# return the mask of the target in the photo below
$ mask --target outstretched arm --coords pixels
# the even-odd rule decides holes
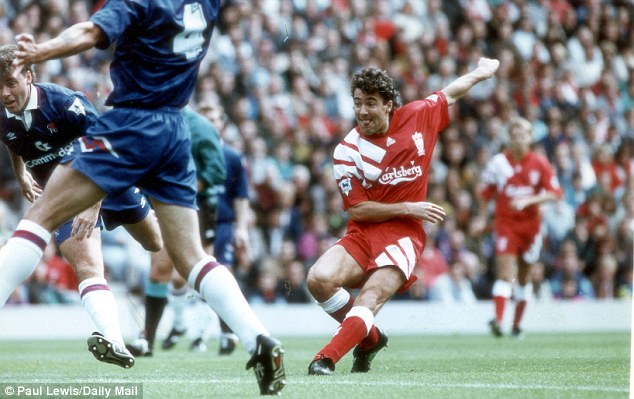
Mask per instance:
[[[511,206],[516,210],[520,211],[532,205],[538,205],[545,202],[558,201],[562,196],[558,193],[547,191],[543,191],[537,194],[523,197],[514,198],[511,202]]]
[[[469,90],[479,82],[493,77],[499,66],[499,61],[496,59],[480,58],[476,69],[460,77],[455,80],[442,90],[446,97],[448,105],[453,105],[458,100],[467,94]]]
[[[438,205],[427,202],[406,202],[387,204],[374,201],[364,201],[349,208],[348,212],[352,220],[367,222],[380,222],[399,217],[405,216],[427,221],[434,223],[441,222],[446,215],[444,209]]]
[[[67,57],[81,52],[93,47],[104,38],[104,34],[102,30],[92,22],[91,21],[78,23],[65,30],[56,37],[47,41],[37,44],[31,34],[20,34],[16,36],[17,48],[13,64],[15,68],[14,74],[18,74],[24,66],[39,63],[51,59]]]

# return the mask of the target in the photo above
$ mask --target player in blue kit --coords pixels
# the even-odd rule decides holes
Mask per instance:
[[[0,46],[0,85],[2,89],[0,100],[0,140],[7,146],[13,168],[23,194],[31,203],[37,199],[54,169],[60,163],[69,162],[74,157],[73,144],[97,118],[97,112],[83,93],[73,91],[54,84],[34,83],[34,72],[26,67],[18,76],[13,76],[14,69],[12,64],[15,57],[16,45]],[[55,240],[63,256],[74,266],[79,282],[79,290],[83,305],[100,332],[91,336],[93,353],[97,359],[128,368],[134,364],[134,358],[123,348],[116,303],[104,277],[104,268],[99,230],[93,235],[93,230],[101,226],[99,215],[99,202],[55,231]],[[153,216],[149,217],[149,206],[139,191],[132,188],[115,198],[108,197],[103,202],[103,221],[110,229],[124,224],[146,249],[156,251],[161,248],[162,242],[157,223]],[[8,284],[21,282],[8,280]]]
[[[218,261],[227,266],[236,266],[236,251],[242,258],[248,258],[249,247],[248,226],[248,218],[250,210],[246,162],[244,156],[236,150],[223,142],[222,149],[226,173],[223,187],[218,197],[218,215],[215,230],[215,238],[213,244],[213,252]],[[184,318],[185,310],[188,300],[186,296],[187,288],[174,291],[170,301],[174,315],[174,322],[169,334],[162,344],[163,349],[171,349],[185,333],[185,322]],[[210,128],[222,135],[226,116],[221,105],[201,104],[197,110],[213,124]],[[220,318],[220,336],[219,355],[229,355],[234,351],[238,338],[224,321]],[[192,349],[202,351],[206,350],[204,331],[192,341]],[[195,319],[206,321],[205,316],[201,315]]]
[[[201,239],[206,253],[213,254],[219,193],[223,190],[226,173],[224,157],[220,138],[212,123],[189,107],[185,107],[181,111],[184,117],[190,133],[192,146],[191,151],[196,167],[198,186],[197,200]],[[125,347],[135,356],[152,356],[157,329],[170,293],[169,302],[174,312],[174,326],[163,345],[163,349],[169,349],[185,332],[184,319],[184,309],[190,301],[190,288],[185,279],[178,274],[174,274],[174,267],[165,250],[152,256],[150,271],[145,289],[145,315],[144,328],[136,339]],[[192,350],[203,351],[207,348],[201,339],[197,339],[192,345]],[[206,330],[209,322],[206,317],[197,317],[196,321],[202,330]],[[173,344],[166,348],[165,342]],[[208,310],[204,312],[205,316],[209,314]],[[218,259],[221,263],[225,264],[222,259]]]
[[[157,215],[167,251],[177,270],[201,295],[238,336],[252,356],[246,368],[253,368],[262,394],[277,394],[285,386],[285,374],[282,362],[283,348],[280,342],[271,337],[249,306],[231,272],[204,251],[199,235],[196,208],[196,174],[190,151],[190,140],[185,123],[179,109],[187,104],[195,85],[200,62],[205,55],[220,6],[220,0],[159,0],[148,2],[125,0],[110,0],[86,22],[77,23],[50,40],[36,45],[32,36],[24,34],[16,36],[18,50],[15,65],[18,70],[30,64],[75,54],[93,47],[104,49],[114,44],[114,58],[109,69],[114,88],[106,103],[114,108],[101,115],[80,141],[79,153],[72,163],[56,168],[40,198],[27,212],[14,234],[0,251],[0,276],[13,281],[23,281],[36,267],[52,232],[64,222],[108,195],[117,195],[136,184],[150,200]],[[0,285],[0,303],[5,303],[8,294],[5,279]]]
[[[239,253],[241,258],[248,258],[249,253],[248,221],[250,209],[246,162],[244,156],[224,142],[222,146],[225,161],[226,177],[223,190],[219,197],[218,206],[218,216],[216,228],[216,236],[214,244],[214,254],[224,265],[236,266],[236,253]],[[220,105],[201,105],[198,110],[214,124],[221,136],[224,129],[226,115]],[[225,355],[232,353],[236,345],[237,337],[221,318],[220,323],[221,328],[219,354]]]

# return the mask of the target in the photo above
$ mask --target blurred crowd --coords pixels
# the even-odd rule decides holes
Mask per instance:
[[[533,289],[538,300],[630,297],[632,293],[634,202],[634,2],[626,0],[426,0],[255,0],[229,2],[223,10],[206,59],[201,66],[198,84],[190,105],[215,104],[226,109],[225,141],[244,153],[248,162],[252,205],[251,254],[234,268],[248,299],[254,303],[290,303],[311,301],[305,287],[305,272],[315,259],[342,235],[347,221],[332,173],[331,157],[335,144],[355,125],[348,80],[355,71],[372,64],[386,70],[396,81],[404,104],[427,96],[473,68],[481,56],[497,58],[502,62],[495,78],[479,84],[451,110],[451,121],[436,147],[429,180],[428,201],[441,204],[449,215],[441,225],[427,225],[428,243],[417,271],[418,281],[401,299],[467,302],[489,298],[495,264],[490,215],[479,214],[478,179],[485,162],[506,145],[508,122],[517,114],[533,122],[535,147],[552,161],[565,194],[563,201],[542,206],[544,251],[533,273]],[[72,23],[89,18],[91,2],[56,0],[6,0],[0,4],[0,45],[12,43],[15,33],[29,32],[39,41],[55,36]],[[111,87],[107,71],[110,52],[93,50],[80,55],[36,66],[37,80],[57,83],[86,93],[101,112]],[[111,277],[137,289],[143,278],[144,256],[129,256],[129,239],[115,231],[105,235],[104,255]],[[6,240],[27,204],[21,199],[5,152],[0,159],[0,239]],[[13,298],[14,302],[38,300],[29,293]],[[32,279],[47,281],[47,271],[35,274]],[[39,289],[31,281],[25,291]]]

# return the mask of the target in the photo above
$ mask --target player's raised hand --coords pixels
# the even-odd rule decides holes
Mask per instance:
[[[34,57],[37,53],[37,45],[33,36],[29,34],[20,34],[15,37],[17,49],[15,53],[15,58],[13,62],[14,71],[13,73],[14,77],[20,74],[20,73],[24,67],[33,63],[34,63]]]
[[[477,68],[484,74],[484,78],[487,79],[492,77],[498,69],[500,64],[499,60],[481,57],[478,62]]]

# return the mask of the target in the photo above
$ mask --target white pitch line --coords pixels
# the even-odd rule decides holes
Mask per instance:
[[[331,385],[382,386],[398,386],[428,388],[460,388],[493,389],[530,390],[536,389],[550,391],[574,391],[609,392],[621,392],[626,393],[630,390],[625,387],[595,386],[576,386],[534,385],[529,384],[525,385],[513,384],[459,383],[454,384],[450,383],[429,383],[413,381],[405,382],[383,381],[344,381],[327,378],[313,377],[306,376],[299,380],[291,380],[287,381],[289,386],[296,385],[307,385],[312,386],[317,382],[321,385]],[[233,379],[208,379],[204,380],[198,379],[186,380],[188,379],[170,380],[161,379],[151,380],[145,379],[142,381],[125,381],[125,383],[158,384],[185,384],[196,385],[219,384],[228,384],[240,385],[244,384],[244,379],[231,378]],[[86,383],[95,383],[95,380],[88,382]]]

